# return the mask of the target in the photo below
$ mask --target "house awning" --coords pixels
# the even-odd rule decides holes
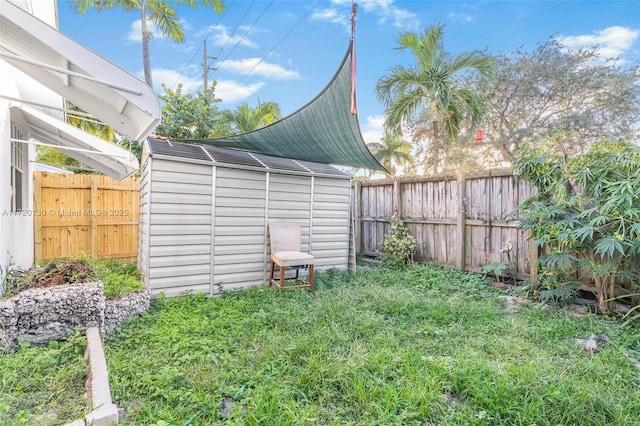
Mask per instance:
[[[11,107],[12,118],[24,128],[28,129],[27,138],[41,144],[53,145],[64,154],[77,160],[106,175],[118,180],[127,178],[138,170],[139,164],[135,156],[130,152],[98,137],[85,132],[50,115],[39,110],[25,106]]]
[[[386,171],[369,151],[361,135],[357,114],[352,114],[352,102],[355,102],[355,93],[352,57],[353,53],[353,42],[350,43],[343,61],[334,77],[319,95],[294,113],[266,127],[250,132],[232,136],[212,139],[190,139],[181,141],[236,149],[280,157],[326,164],[340,165],[382,171]]]
[[[141,141],[153,130],[160,118],[160,105],[152,89],[136,77],[120,68],[7,0],[0,0],[0,58],[44,85],[130,139]]]

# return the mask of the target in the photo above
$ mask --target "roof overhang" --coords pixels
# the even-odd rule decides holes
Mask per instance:
[[[0,0],[0,58],[113,128],[130,139],[141,141],[152,131],[160,119],[160,106],[156,96],[150,87],[133,75],[115,65],[7,0]]]
[[[34,139],[39,143],[55,146],[57,150],[110,177],[120,180],[127,178],[138,170],[139,166],[137,158],[130,152],[82,130],[39,110],[24,106],[13,106],[11,110],[12,119],[22,127],[28,129],[28,139]]]

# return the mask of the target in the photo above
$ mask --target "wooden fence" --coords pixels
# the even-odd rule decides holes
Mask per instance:
[[[40,172],[35,172],[34,177],[34,200],[35,256],[36,261],[43,261],[77,255],[85,253],[93,257],[116,258],[123,260],[135,260],[137,251],[137,240],[139,200],[138,178],[131,178],[121,181],[98,175],[71,175]]]
[[[394,181],[370,182],[355,182],[353,186],[356,248],[365,253],[378,252],[383,236],[390,231],[390,222],[394,213],[399,215],[417,240],[418,246],[414,257],[416,261],[457,268],[462,270],[479,271],[486,263],[497,262],[509,263],[516,278],[523,279],[536,278],[536,252],[529,250],[530,244],[524,231],[518,228],[518,218],[510,216],[518,204],[533,195],[531,186],[506,170],[428,177],[400,178]],[[509,240],[513,248],[508,256],[500,251],[506,244]]]

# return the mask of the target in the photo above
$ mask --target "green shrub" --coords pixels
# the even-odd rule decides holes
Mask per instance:
[[[413,261],[413,254],[417,246],[416,239],[410,233],[408,229],[401,220],[399,216],[394,216],[391,223],[391,232],[385,236],[381,242],[382,247],[380,259],[385,266],[397,268],[402,267]]]
[[[515,172],[536,186],[539,192],[518,206],[521,227],[531,231],[533,244],[543,250],[538,260],[539,278],[535,284],[542,299],[561,299],[569,297],[587,281],[595,283],[599,308],[603,313],[611,310],[616,286],[623,285],[626,291],[638,292],[638,270],[640,266],[640,148],[628,142],[603,142],[594,145],[583,155],[568,155],[551,141],[527,147],[520,151],[520,157],[515,166]]]
[[[509,266],[504,263],[500,262],[494,262],[483,265],[481,271],[485,276],[486,279],[489,276],[494,276],[499,284],[501,281],[501,275],[509,270]]]
[[[119,261],[110,259],[108,260],[93,260],[93,266],[99,279],[103,282],[105,299],[113,299],[123,295],[143,291],[144,285],[140,279],[140,275],[135,262],[131,262],[123,263]]]

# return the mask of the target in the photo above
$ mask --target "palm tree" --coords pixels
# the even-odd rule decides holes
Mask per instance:
[[[166,0],[72,0],[75,7],[75,11],[84,14],[90,9],[94,8],[99,12],[104,9],[109,9],[119,7],[126,11],[139,11],[141,19],[141,26],[143,61],[145,81],[149,86],[153,87],[149,49],[149,42],[153,35],[148,29],[148,22],[152,23],[165,36],[178,43],[184,42],[184,34],[182,25],[174,9],[179,4],[186,4],[197,10],[199,5],[206,6],[220,13],[225,6],[224,0],[172,0],[173,10]]]
[[[468,117],[470,128],[475,128],[481,120],[484,112],[484,98],[470,89],[460,86],[458,78],[468,71],[478,72],[483,80],[492,76],[493,59],[479,52],[462,53],[452,58],[443,48],[444,25],[435,25],[426,29],[422,36],[409,32],[403,32],[397,40],[399,45],[396,49],[402,51],[409,49],[418,63],[409,67],[399,66],[393,67],[390,72],[379,80],[376,86],[377,97],[386,107],[386,128],[393,134],[398,135],[402,133],[402,122],[411,118],[421,109],[427,109],[431,118],[433,151],[433,173],[438,173],[439,150],[447,138],[452,141],[457,139],[463,124]],[[445,129],[446,135],[442,135],[441,127]]]
[[[397,169],[394,165],[399,165],[409,163],[412,161],[411,152],[412,147],[410,143],[399,137],[389,134],[385,134],[381,141],[367,144],[374,156],[392,175],[396,175]]]
[[[244,133],[259,129],[273,123],[281,118],[281,112],[278,104],[273,102],[266,102],[253,109],[249,107],[247,103],[243,102],[237,106],[235,110],[228,110],[222,111],[223,116],[223,120],[227,121],[233,127],[235,134]]]
[[[67,114],[67,119],[68,123],[86,132],[99,137],[106,141],[113,142],[116,140],[114,129],[92,117],[84,111],[70,102],[66,100]]]

